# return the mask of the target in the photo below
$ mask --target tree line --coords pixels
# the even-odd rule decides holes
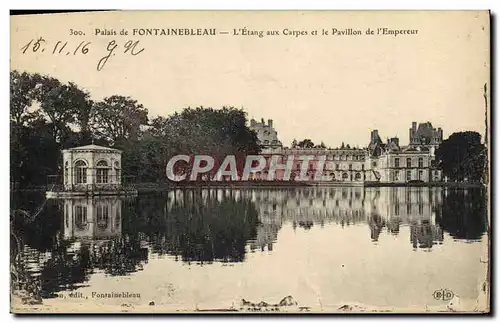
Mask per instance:
[[[218,109],[199,107],[186,109],[168,116],[149,117],[148,109],[131,97],[120,95],[112,95],[100,101],[92,100],[90,94],[72,82],[64,83],[53,77],[34,73],[20,72],[15,70],[10,72],[10,135],[11,157],[10,166],[11,182],[20,188],[45,184],[48,175],[61,174],[62,158],[60,150],[93,143],[104,146],[110,146],[122,150],[122,172],[125,177],[133,176],[136,181],[151,182],[166,182],[165,166],[171,157],[178,154],[208,154],[216,159],[213,169],[216,170],[226,155],[236,155],[238,171],[243,168],[244,156],[260,152],[256,134],[247,127],[247,116],[243,110],[230,107]],[[480,181],[486,174],[487,149],[481,142],[481,136],[478,132],[466,131],[452,134],[436,151],[437,165],[451,181]],[[292,142],[291,148],[326,148],[324,143],[314,144],[310,138]],[[350,145],[342,143],[341,149],[351,149]]]
[[[186,109],[168,116],[149,117],[148,109],[131,97],[120,95],[109,96],[100,101],[92,100],[90,94],[72,82],[64,83],[53,77],[34,73],[20,72],[15,70],[10,72],[10,135],[11,157],[10,168],[11,182],[20,188],[45,184],[48,175],[61,174],[62,158],[60,150],[93,143],[122,150],[123,176],[133,176],[138,181],[165,181],[165,165],[172,156],[179,154],[209,154],[215,157],[231,154],[238,155],[255,154],[260,152],[255,133],[247,127],[247,116],[243,110],[232,107],[223,107],[219,109],[199,107]]]

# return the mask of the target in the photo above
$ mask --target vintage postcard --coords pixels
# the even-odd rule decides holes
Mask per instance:
[[[490,13],[486,11],[109,11],[11,16],[10,97],[10,259],[11,313],[376,313],[488,313],[490,309]]]

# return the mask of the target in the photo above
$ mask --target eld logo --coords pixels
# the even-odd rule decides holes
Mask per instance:
[[[454,296],[454,294],[452,291],[445,289],[440,289],[442,290],[437,290],[433,293],[433,297],[437,300],[447,301],[451,300]]]

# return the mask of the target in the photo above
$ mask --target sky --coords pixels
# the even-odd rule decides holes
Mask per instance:
[[[430,121],[434,127],[443,127],[445,137],[456,131],[472,130],[484,134],[485,112],[483,85],[489,81],[489,20],[486,12],[461,11],[453,12],[319,12],[180,12],[131,12],[62,14],[11,17],[11,69],[46,74],[65,82],[72,81],[91,93],[94,100],[117,94],[131,97],[148,108],[150,117],[165,116],[189,106],[221,107],[232,106],[245,109],[250,119],[273,119],[280,140],[287,146],[294,139],[309,138],[318,143],[322,140],[327,146],[336,147],[343,143],[362,147],[368,144],[371,130],[378,129],[382,139],[399,136],[401,144],[408,144],[408,130],[412,121],[423,122]],[[132,35],[133,30],[147,28],[215,28],[229,33],[213,36],[146,36]],[[418,30],[417,35],[379,36],[363,35],[368,28],[410,29]],[[280,36],[233,35],[235,30],[241,34],[242,27],[248,30],[278,30]],[[106,47],[111,40],[116,40],[117,47],[99,72],[96,64],[107,54]],[[330,35],[333,28],[340,30],[351,28],[363,32],[360,36]],[[139,55],[124,52],[124,45],[128,40],[139,41],[134,52],[144,49]],[[32,49],[34,41],[24,54],[22,47],[41,36],[45,41],[35,54]],[[284,29],[308,32],[306,36],[283,35]],[[81,42],[89,42],[87,54],[81,53],[82,46],[73,54]],[[322,34],[322,29],[328,30],[329,36],[311,36],[313,29]],[[119,36],[121,28],[131,33],[126,36]],[[68,45],[58,54],[65,41]],[[96,29],[101,29],[102,35],[96,35]],[[52,54],[55,44],[59,41],[56,51]],[[118,35],[109,35],[114,30]]]

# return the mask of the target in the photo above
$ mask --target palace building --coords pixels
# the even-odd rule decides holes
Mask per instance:
[[[442,172],[435,166],[435,150],[442,141],[443,133],[441,128],[435,129],[430,122],[422,123],[416,128],[416,122],[413,122],[409,132],[409,140],[410,144],[407,146],[399,146],[399,138],[389,138],[385,144],[381,140],[377,130],[373,130],[367,152],[367,181],[371,182],[390,183],[431,182],[442,181]]]
[[[306,157],[308,164],[307,176],[310,181],[314,181],[318,167],[322,167],[324,175],[330,176],[332,182],[359,184],[374,183],[390,183],[401,184],[413,182],[436,182],[442,180],[442,174],[435,164],[435,151],[443,139],[443,132],[441,128],[435,129],[430,122],[420,123],[417,128],[417,123],[413,122],[409,132],[409,146],[401,146],[398,137],[389,138],[385,143],[381,139],[378,130],[372,130],[370,137],[370,142],[366,148],[294,148],[282,147],[272,126],[272,119],[266,127],[271,127],[273,132],[269,132],[265,138],[263,134],[259,139],[263,143],[261,155],[265,157],[268,162],[274,156],[278,156],[278,164],[286,164],[289,157],[293,156],[293,165],[290,179],[297,178],[301,171],[301,165]],[[275,180],[281,180],[286,178],[285,171],[277,169],[275,175]],[[264,179],[268,177],[269,166],[263,172],[255,177]],[[257,125],[253,120],[254,127],[263,130],[263,122]],[[274,147],[270,142],[280,143]]]
[[[273,128],[273,120],[269,119],[267,125],[264,121],[264,119],[261,120],[261,122],[257,122],[255,119],[251,119],[249,128],[256,132],[258,140],[258,144],[265,148],[275,148],[282,147],[282,143],[278,139],[278,135],[277,131]]]

